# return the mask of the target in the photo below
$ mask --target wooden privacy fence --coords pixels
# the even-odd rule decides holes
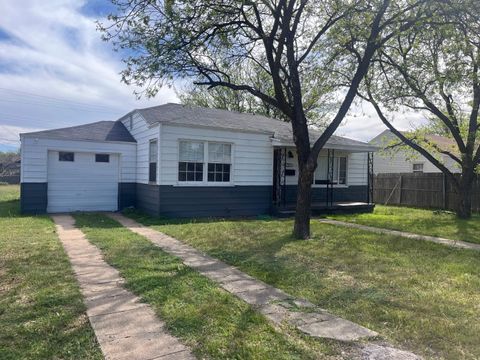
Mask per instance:
[[[377,174],[374,178],[374,194],[373,198],[375,203],[379,204],[412,206],[415,207],[451,210],[455,210],[456,204],[458,200],[458,195],[446,177],[441,173],[403,173],[399,174]],[[473,185],[472,198],[472,211],[480,212],[480,180],[478,175]]]
[[[20,182],[20,175],[3,175],[5,176],[0,176],[0,183],[4,183],[3,182],[10,184],[19,184]]]

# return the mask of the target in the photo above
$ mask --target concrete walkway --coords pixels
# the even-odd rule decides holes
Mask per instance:
[[[102,351],[106,359],[124,360],[139,360],[170,359],[174,360],[187,359],[194,359],[189,350],[177,339],[166,332],[163,322],[157,318],[153,310],[146,303],[141,303],[139,298],[122,287],[123,280],[117,270],[107,264],[103,259],[100,251],[86,239],[82,231],[75,228],[74,219],[68,215],[52,215],[58,235],[69,258],[83,294],[87,308],[87,314],[94,330]]]
[[[184,243],[163,233],[142,225],[131,219],[117,213],[110,213],[107,215],[132,231],[146,238],[166,252],[179,258],[187,265],[218,284],[224,289],[248,303],[263,314],[268,319],[276,324],[286,323],[313,337],[326,338],[342,341],[362,341],[354,344],[356,349],[354,354],[349,355],[349,359],[376,360],[418,360],[422,358],[410,352],[398,349],[383,341],[379,342],[372,338],[379,336],[376,332],[344,319],[335,316],[305,300],[295,298],[282,291],[252,277],[235,268],[207,255]]]
[[[354,228],[377,233],[398,236],[409,238],[411,239],[427,241],[436,243],[452,247],[480,251],[480,244],[476,244],[462,241],[458,241],[449,239],[418,234],[388,229],[369,226],[353,223],[329,219],[319,219],[320,222],[328,224]]]
[[[377,336],[377,333],[347,320],[335,316],[323,310],[316,307],[311,303],[305,300],[296,299],[280,290],[254,278],[229,265],[202,253],[194,248],[151,228],[143,226],[135,221],[120,214],[116,213],[108,215],[132,231],[147,238],[168,253],[178,257],[188,266],[217,283],[223,288],[256,308],[270,320],[278,324],[285,321],[305,333],[315,337],[332,339],[344,341],[352,341]]]

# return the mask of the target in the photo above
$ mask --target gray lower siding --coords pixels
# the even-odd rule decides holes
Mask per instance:
[[[48,183],[21,183],[21,189],[20,187],[21,196],[20,205],[21,209],[21,213],[28,214],[41,214],[46,213],[47,209],[48,197]]]
[[[191,187],[185,186],[163,186],[143,184],[137,184],[137,208],[151,215],[158,215],[168,217],[183,218],[206,217],[229,217],[252,216],[271,213],[272,191],[272,186],[266,186],[202,187],[193,186]]]
[[[136,192],[137,184],[135,183],[119,183],[118,186],[118,210],[121,210],[130,207],[134,207],[136,204]]]
[[[339,188],[333,188],[333,202],[344,202],[348,201],[355,202],[367,202],[368,189],[367,185],[359,185],[357,186],[351,186]],[[312,187],[312,202],[327,202],[327,188],[320,188]],[[297,186],[295,185],[288,185],[286,188],[286,203],[296,203]]]
[[[160,209],[159,186],[155,185],[136,183],[136,208],[148,214],[158,216]]]

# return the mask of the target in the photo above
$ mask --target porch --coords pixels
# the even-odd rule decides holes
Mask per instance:
[[[317,167],[312,185],[312,202],[311,211],[313,215],[337,213],[350,213],[371,212],[375,206],[373,202],[373,153],[370,148],[362,149],[344,148],[340,149],[324,149],[319,156]],[[276,147],[274,153],[273,212],[276,216],[292,216],[295,212],[297,193],[298,167],[297,156],[293,147]]]
[[[341,202],[335,202],[331,203],[323,202],[316,202],[312,203],[311,210],[312,215],[320,215],[342,213],[365,213],[372,212],[376,204],[373,203],[349,201],[343,201]],[[279,217],[289,217],[295,215],[295,208],[296,204],[293,202],[283,205],[279,205],[274,208],[274,214]]]

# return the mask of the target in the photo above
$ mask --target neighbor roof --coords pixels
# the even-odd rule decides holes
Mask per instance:
[[[176,124],[184,126],[199,126],[220,129],[242,131],[246,131],[269,134],[275,139],[283,143],[293,144],[293,138],[291,124],[261,115],[216,109],[185,105],[179,104],[169,103],[163,105],[134,110],[141,114],[149,125],[154,125],[160,123]],[[327,143],[327,147],[347,147],[364,148],[367,152],[377,148],[370,144],[339,136],[332,136]],[[321,134],[321,132],[312,130],[310,133],[312,142],[316,140]],[[132,112],[121,118],[129,116]]]
[[[427,134],[423,136],[427,141],[436,145],[439,149],[458,153],[458,147],[456,143],[453,139],[438,135],[432,134]],[[398,139],[389,129],[385,130],[370,141],[370,143],[375,144],[379,146],[387,146],[386,140]],[[410,132],[406,131],[402,131],[401,133],[406,136],[411,135],[415,135]]]
[[[23,135],[32,136],[38,138],[43,138],[63,140],[73,140],[96,141],[128,142],[136,142],[134,138],[120,121],[101,121],[83,125],[36,132],[20,134]]]

